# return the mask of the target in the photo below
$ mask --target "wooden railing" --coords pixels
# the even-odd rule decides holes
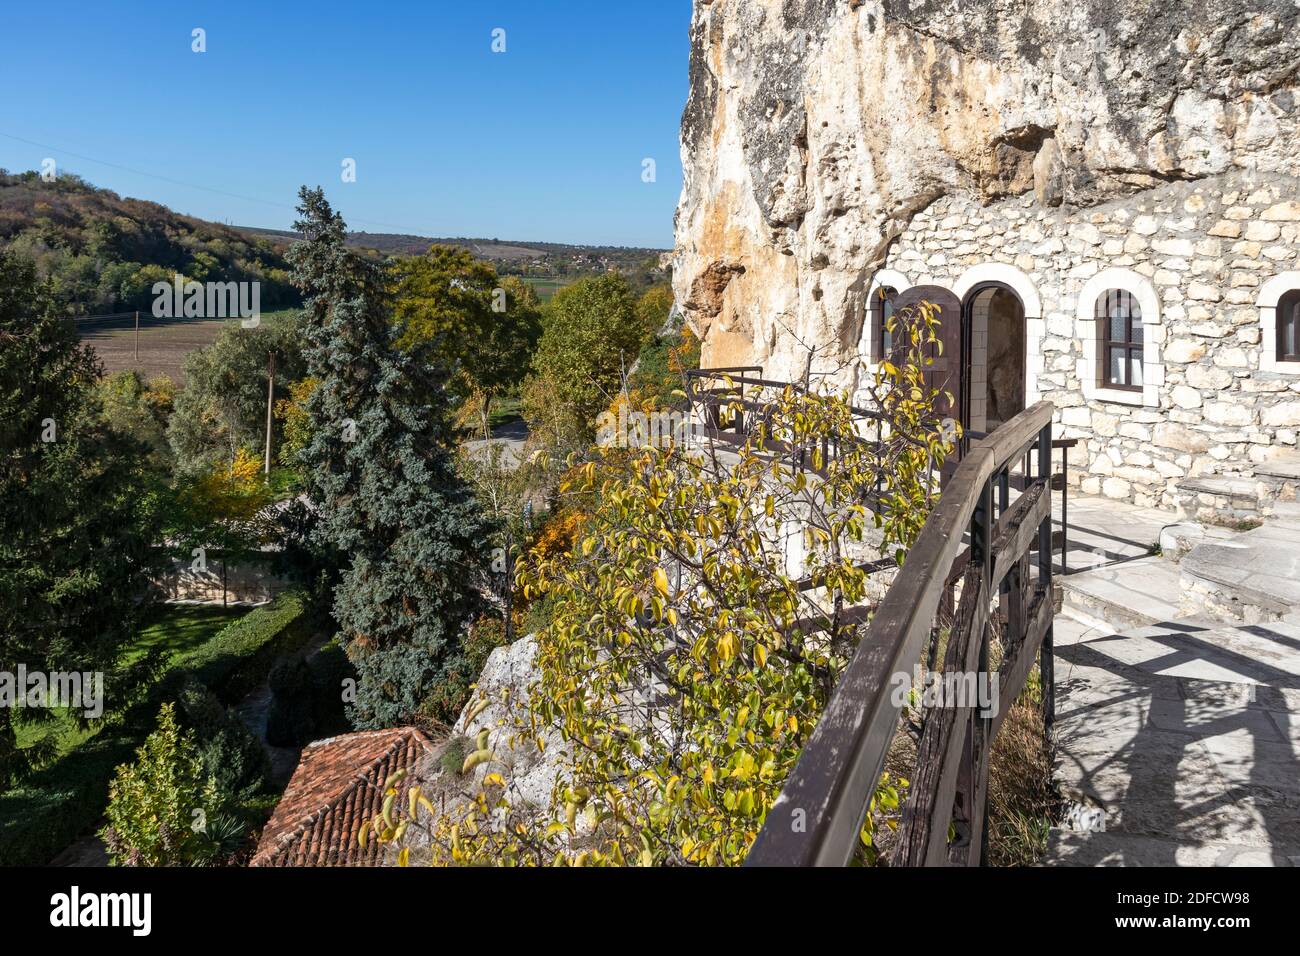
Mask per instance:
[[[846,865],[859,847],[859,833],[901,719],[900,680],[911,686],[914,666],[926,658],[933,666],[941,642],[946,644],[941,670],[948,675],[988,675],[994,595],[1000,600],[1002,658],[993,713],[949,703],[927,709],[893,861],[897,865],[978,865],[983,859],[989,753],[999,724],[1020,693],[1039,655],[1045,722],[1050,733],[1054,704],[1052,661],[1051,404],[1044,401],[1023,412],[968,449],[871,621],[749,854],[747,866]],[[1013,468],[1034,462],[1037,473],[1019,475],[1022,492],[1012,504],[1009,493]]]

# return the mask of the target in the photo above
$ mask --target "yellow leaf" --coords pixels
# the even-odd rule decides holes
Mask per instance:
[[[492,751],[485,749],[479,749],[468,755],[463,763],[461,773],[467,773],[478,765],[491,759],[492,755]]]
[[[669,583],[666,573],[662,567],[656,567],[654,571],[654,587],[665,597],[669,595]]]

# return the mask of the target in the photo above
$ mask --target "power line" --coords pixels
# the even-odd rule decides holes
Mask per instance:
[[[186,188],[200,190],[222,196],[290,211],[297,213],[296,207],[288,204],[262,199],[199,184],[193,183],[84,155],[69,150],[0,131],[0,136],[49,151],[133,174]],[[406,226],[354,217],[353,222],[382,227],[417,236],[421,235],[422,231]]]

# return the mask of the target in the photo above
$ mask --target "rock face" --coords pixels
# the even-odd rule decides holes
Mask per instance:
[[[487,772],[499,772],[509,779],[516,799],[536,808],[549,808],[554,783],[568,757],[568,747],[557,732],[546,731],[546,751],[540,751],[534,742],[521,736],[516,727],[517,719],[526,712],[530,687],[540,677],[533,663],[538,645],[532,635],[492,651],[477,681],[477,691],[466,705],[453,728],[453,732],[473,740],[481,730],[489,730],[488,747],[494,754],[493,760],[476,768],[465,782],[467,794],[477,793]],[[487,701],[487,707],[479,707],[479,701]]]
[[[705,341],[705,365],[761,364],[774,378],[801,374],[814,346],[813,371],[839,370],[858,350],[872,277],[917,214],[943,200],[982,207],[1023,196],[1035,212],[1088,209],[1176,182],[1248,172],[1279,178],[1299,174],[1300,8],[1290,0],[698,0],[691,26],[690,95],[681,125],[685,181],[676,223],[675,292],[691,324]]]

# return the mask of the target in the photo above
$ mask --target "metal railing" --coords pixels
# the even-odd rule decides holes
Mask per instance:
[[[894,858],[895,865],[977,865],[983,858],[989,750],[1002,718],[1020,694],[1039,651],[1045,723],[1049,733],[1054,711],[1052,652],[1052,404],[1042,401],[970,445],[876,612],[748,855],[747,866],[846,865],[860,846],[859,833],[899,725],[902,703],[893,692],[900,674],[908,680],[924,655],[933,665],[941,639],[946,644],[943,672],[988,673],[992,624],[990,605],[996,594],[1004,622],[996,710],[988,716],[973,707],[943,706],[927,710]],[[1009,500],[1010,475],[1017,463],[1033,461],[1037,474],[1022,474],[1023,491],[1013,504]],[[953,609],[950,627],[938,626],[941,605]],[[1031,573],[1030,552],[1036,551],[1036,574]]]

